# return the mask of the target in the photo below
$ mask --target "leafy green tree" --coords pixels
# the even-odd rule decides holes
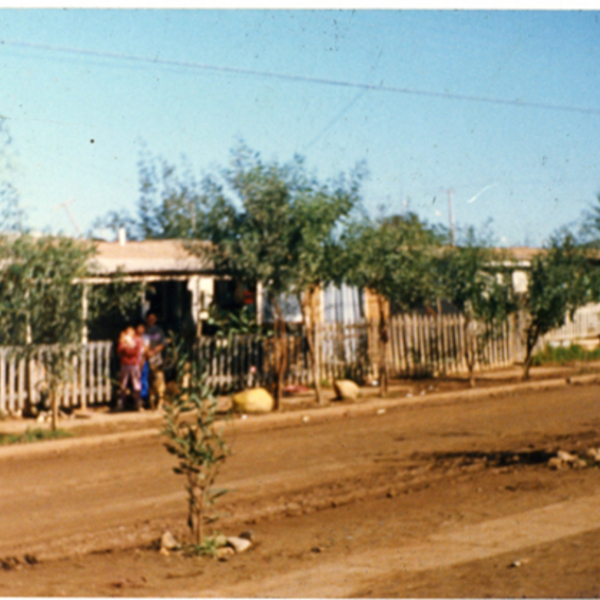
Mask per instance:
[[[3,234],[0,239],[0,343],[20,347],[19,355],[29,361],[41,343],[50,346],[45,363],[47,385],[52,408],[52,428],[56,429],[58,409],[58,390],[69,378],[71,358],[77,349],[84,323],[82,309],[82,285],[75,285],[89,274],[89,262],[95,251],[94,246],[88,242],[65,237],[48,235],[37,237],[28,234],[12,235]]]
[[[526,320],[524,332],[526,352],[524,366],[523,379],[528,379],[532,360],[532,354],[539,338],[553,329],[561,327],[565,322],[568,315],[571,319],[578,308],[590,301],[597,300],[599,287],[597,268],[593,264],[594,257],[592,251],[578,243],[573,234],[563,230],[553,236],[543,250],[533,258],[530,271],[527,291],[520,299],[526,315]]]
[[[340,180],[337,186],[320,185],[314,178],[308,176],[302,159],[298,157],[288,164],[266,163],[258,155],[242,145],[233,152],[231,166],[223,172],[225,187],[206,181],[206,211],[203,216],[204,239],[211,242],[211,246],[191,245],[195,253],[210,254],[217,272],[230,276],[251,288],[261,283],[274,315],[276,381],[275,386],[276,409],[280,404],[286,360],[286,322],[281,298],[294,293],[300,294],[329,279],[327,259],[330,255],[333,232],[341,217],[354,205],[357,191],[354,177],[348,186]],[[317,225],[315,218],[322,219]]]
[[[296,200],[294,207],[294,219],[300,230],[296,248],[297,258],[292,285],[300,306],[310,354],[317,402],[322,403],[317,332],[317,318],[314,299],[317,292],[331,283],[339,283],[343,278],[339,258],[341,251],[340,236],[350,215],[360,202],[360,181],[363,177],[362,166],[353,172],[349,182],[343,177],[329,185],[321,185],[315,180],[306,181],[302,187],[303,191]]]
[[[395,311],[406,311],[429,304],[435,299],[437,285],[434,266],[435,249],[444,241],[440,232],[423,222],[413,212],[407,215],[375,220],[365,219],[352,225],[343,235],[343,245],[346,264],[343,269],[346,273],[345,279],[349,284],[373,291],[378,299],[378,325],[381,348],[379,370],[379,376],[382,396],[387,393],[389,379],[386,359],[389,330],[386,300]]]
[[[510,274],[503,273],[503,266],[507,261],[507,257],[502,253],[490,247],[483,237],[478,237],[473,228],[469,228],[462,243],[445,249],[437,262],[442,297],[451,303],[464,317],[465,357],[469,372],[470,386],[475,386],[474,367],[482,342],[496,331],[517,308],[513,294]]]

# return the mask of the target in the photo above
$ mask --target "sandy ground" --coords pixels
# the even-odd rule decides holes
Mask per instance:
[[[550,470],[546,462],[559,448],[580,454],[600,444],[600,385],[585,385],[465,401],[458,399],[402,406],[375,412],[247,430],[240,428],[229,435],[235,452],[223,471],[220,483],[231,490],[218,507],[222,516],[215,529],[232,535],[251,528],[255,541],[251,549],[226,561],[159,554],[151,545],[167,528],[179,537],[185,535],[185,492],[157,435],[57,451],[0,457],[0,558],[7,568],[0,569],[0,596],[439,597],[597,597],[600,593],[600,470],[596,468]]]

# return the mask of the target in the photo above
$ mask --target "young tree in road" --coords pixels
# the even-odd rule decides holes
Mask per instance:
[[[447,247],[438,260],[439,278],[442,297],[452,303],[464,316],[465,357],[469,372],[469,379],[471,387],[475,386],[474,367],[481,342],[489,331],[493,332],[517,307],[512,291],[512,282],[510,274],[502,274],[502,263],[507,260],[503,254],[493,249],[482,239],[478,239],[473,228],[469,228],[462,243],[453,247]],[[486,327],[483,333],[478,331],[482,324]]]
[[[381,346],[379,374],[382,397],[388,391],[388,378],[386,355],[389,338],[388,319],[385,308],[386,299],[395,310],[405,311],[425,305],[435,298],[436,286],[434,263],[435,250],[442,241],[442,237],[435,229],[420,221],[416,214],[411,214],[373,221],[366,219],[351,226],[343,237],[344,255],[346,259],[346,280],[349,284],[373,291],[377,295],[379,313],[378,326]]]
[[[592,265],[593,251],[578,244],[574,236],[566,231],[562,231],[552,237],[548,245],[533,258],[529,278],[527,291],[520,300],[526,313],[525,340],[526,355],[524,363],[523,380],[528,379],[533,350],[539,338],[553,329],[563,326],[568,315],[571,319],[576,310],[587,302],[597,299],[599,287],[599,278],[596,267]]]

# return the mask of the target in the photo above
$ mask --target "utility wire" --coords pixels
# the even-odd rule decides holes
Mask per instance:
[[[0,45],[11,46],[40,50],[131,61],[157,65],[163,65],[203,70],[237,74],[324,85],[361,89],[371,91],[380,91],[425,97],[483,103],[525,108],[533,108],[593,115],[600,115],[600,109],[526,101],[517,99],[511,100],[501,99],[482,96],[430,91],[411,88],[361,83],[264,71],[211,65],[195,62],[137,56],[117,53],[103,52],[7,40],[0,40]]]

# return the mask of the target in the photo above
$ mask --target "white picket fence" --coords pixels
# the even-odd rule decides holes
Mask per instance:
[[[108,341],[86,343],[72,358],[69,381],[63,386],[59,393],[59,405],[63,407],[82,407],[107,403],[111,400],[112,388],[110,366],[112,343]],[[0,347],[0,412],[14,414],[25,409],[27,402],[37,404],[45,393],[45,364],[49,356],[50,348],[46,346],[40,346],[29,360],[19,357],[18,348],[10,347]]]
[[[569,345],[573,343],[578,343],[585,346],[591,346],[595,347],[598,343],[600,334],[600,304],[589,304],[578,309],[575,313],[573,319],[567,319],[565,325],[543,336],[538,343],[537,347],[541,348],[547,343],[557,346],[560,345]]]
[[[428,316],[421,315],[404,315],[391,318],[388,329],[390,338],[386,348],[386,360],[390,377],[436,376],[467,371],[465,348],[464,316],[460,315]],[[244,335],[234,335],[227,339],[204,338],[199,341],[199,357],[204,367],[207,384],[222,393],[255,384],[270,385],[275,381],[275,339]],[[377,323],[344,324],[336,323],[318,326],[316,334],[316,346],[319,352],[320,381],[330,381],[341,378],[350,378],[360,381],[375,380],[378,374],[382,347]],[[499,331],[484,333],[479,326],[475,367],[476,371],[512,364],[515,360],[516,336],[507,322]],[[286,336],[287,363],[284,378],[285,385],[301,384],[310,385],[314,383],[307,341],[302,333],[291,333]]]
[[[431,316],[414,314],[394,316],[389,323],[389,341],[386,347],[386,362],[390,377],[438,376],[466,372],[464,317],[460,315]],[[271,385],[275,380],[275,339],[246,335],[236,335],[229,339],[201,338],[198,342],[198,357],[204,366],[207,384],[222,393],[254,385]],[[382,347],[377,323],[362,323],[354,324],[335,323],[318,326],[316,337],[320,368],[319,379],[324,382],[347,377],[360,381],[377,380]],[[62,407],[83,407],[110,403],[113,391],[111,364],[113,342],[101,341],[84,344],[72,360],[72,377],[60,392],[59,402]],[[44,394],[44,362],[49,348],[40,346],[30,361],[17,358],[16,348],[0,347],[0,413],[14,413],[24,409],[28,401],[37,404]],[[479,325],[475,371],[510,365],[523,359],[522,340],[511,320],[497,331],[484,333]],[[547,342],[563,344],[597,339],[600,334],[600,304],[581,308],[566,325],[541,339],[540,347]],[[306,338],[301,332],[287,334],[287,364],[284,377],[285,385],[301,384],[307,386],[315,383]]]

